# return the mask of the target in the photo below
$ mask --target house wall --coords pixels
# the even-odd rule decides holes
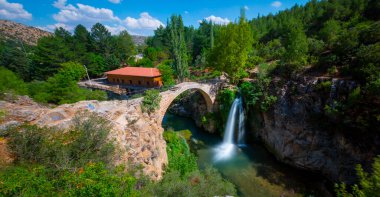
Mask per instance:
[[[161,77],[142,77],[134,76],[116,75],[108,74],[107,77],[108,82],[116,84],[130,85],[133,86],[152,87],[159,87],[163,85]]]

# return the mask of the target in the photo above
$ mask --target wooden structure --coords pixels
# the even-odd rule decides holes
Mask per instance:
[[[163,85],[161,77],[161,74],[157,68],[153,68],[133,67],[126,67],[122,68],[106,72],[107,78],[108,83],[123,85],[127,86],[151,88],[157,87],[161,87]]]

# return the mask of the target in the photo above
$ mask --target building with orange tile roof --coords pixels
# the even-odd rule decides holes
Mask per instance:
[[[125,67],[118,69],[106,72],[108,82],[110,83],[123,85],[130,86],[149,87],[150,88],[156,87],[160,87],[163,85],[160,71],[156,68],[133,67],[132,67],[128,66],[129,67]]]

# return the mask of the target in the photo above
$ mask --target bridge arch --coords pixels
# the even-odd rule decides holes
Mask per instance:
[[[186,83],[182,83],[179,85],[175,86],[172,90],[161,93],[162,98],[161,99],[159,112],[158,123],[161,124],[164,117],[168,109],[174,100],[181,94],[189,90],[196,90],[201,93],[201,94],[206,102],[207,110],[212,113],[215,100],[215,94],[214,85],[196,83],[194,82],[184,82]]]

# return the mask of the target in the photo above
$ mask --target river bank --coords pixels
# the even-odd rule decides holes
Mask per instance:
[[[190,145],[192,150],[198,157],[198,162],[199,166],[204,167],[210,165],[219,170],[224,177],[236,185],[240,196],[303,196],[307,195],[320,196],[332,196],[332,192],[328,188],[329,183],[324,179],[317,175],[290,167],[277,161],[275,157],[268,152],[260,143],[254,142],[244,147],[236,148],[234,156],[228,160],[214,162],[216,147],[222,143],[222,138],[216,135],[210,134],[197,127],[192,119],[178,116],[167,112],[162,123],[165,129],[183,130],[188,128],[192,133],[191,141]]]

